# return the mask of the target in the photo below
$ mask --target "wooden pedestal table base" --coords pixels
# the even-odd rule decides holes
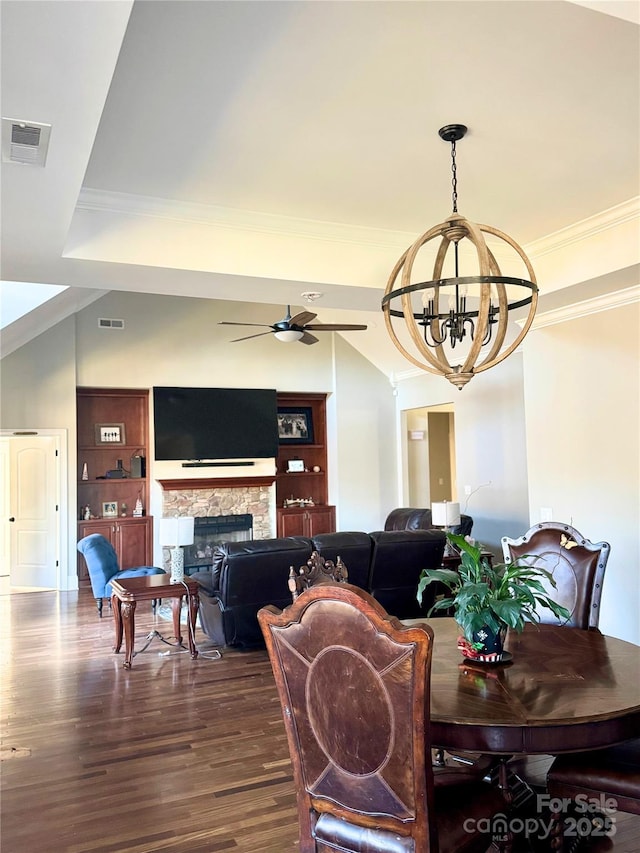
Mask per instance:
[[[125,658],[123,666],[127,669],[131,668],[134,654],[135,622],[135,611],[137,602],[158,599],[171,599],[173,614],[174,633],[178,645],[182,644],[180,621],[182,598],[188,596],[189,625],[187,626],[188,644],[191,658],[196,659],[198,655],[194,639],[196,622],[199,606],[198,583],[185,576],[184,583],[170,583],[170,576],[165,574],[115,580],[111,582],[112,590],[111,598],[116,632],[114,652],[118,653],[121,648],[124,630],[125,648]],[[152,633],[150,640],[156,634]]]

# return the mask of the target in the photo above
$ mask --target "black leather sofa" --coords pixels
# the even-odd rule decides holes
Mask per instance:
[[[396,508],[390,512],[385,521],[384,529],[387,531],[392,530],[404,530],[435,529],[432,523],[431,508]],[[470,536],[473,528],[473,517],[461,513],[460,524],[452,527],[450,532],[463,536]]]
[[[256,616],[258,609],[270,603],[282,609],[292,602],[287,582],[291,565],[297,569],[305,564],[315,549],[326,559],[336,560],[339,555],[347,567],[350,582],[370,592],[389,613],[399,618],[415,618],[426,616],[432,601],[425,598],[421,607],[417,602],[416,593],[420,572],[425,568],[438,568],[442,563],[446,535],[442,531],[433,529],[408,531],[346,532],[322,534],[313,538],[291,537],[223,543],[216,548],[212,570],[193,574],[200,587],[200,624],[209,638],[219,645],[250,647],[262,645],[263,640]]]

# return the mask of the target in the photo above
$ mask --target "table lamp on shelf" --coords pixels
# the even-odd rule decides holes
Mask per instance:
[[[170,567],[171,571],[170,578],[171,583],[181,583],[184,577],[184,553],[181,546],[194,544],[194,517],[173,517],[160,519],[160,536],[162,545],[169,547],[170,551]]]
[[[460,513],[460,504],[457,502],[444,501],[442,502],[434,502],[431,506],[431,514],[432,524],[437,527],[443,527],[446,534],[449,533],[451,528],[460,524],[461,520]],[[448,556],[454,556],[458,553],[451,543],[447,540],[444,553]]]

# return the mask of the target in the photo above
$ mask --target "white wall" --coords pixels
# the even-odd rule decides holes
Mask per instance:
[[[460,392],[444,379],[426,373],[398,383],[398,410],[449,403],[454,405],[457,489],[462,512],[466,512],[474,518],[473,536],[497,554],[501,554],[500,540],[503,535],[519,536],[529,527],[527,480],[526,446],[522,376],[522,355],[518,351],[501,364],[473,378]],[[464,491],[465,484],[478,491],[467,498]]]
[[[554,520],[571,523],[590,541],[607,541],[612,546],[603,589],[600,628],[605,633],[640,644],[640,470],[639,369],[640,307],[638,303],[532,331],[526,342],[524,382],[528,444],[529,492],[532,525],[540,520],[539,508],[551,507]]]
[[[372,365],[364,360],[345,340],[335,337],[335,406],[331,407],[330,418],[335,418],[335,429],[331,431],[337,440],[335,465],[330,465],[330,500],[335,500],[337,507],[337,530],[370,531],[382,529],[387,513],[396,505],[395,498],[397,490],[395,412],[395,400],[392,387],[386,377]]]
[[[284,317],[286,307],[192,298],[112,292],[77,314],[77,342],[78,386],[150,387],[157,385],[186,385],[220,387],[267,387],[293,391],[326,391],[332,388],[331,334],[319,335],[320,341],[312,346],[279,343],[272,334],[236,343],[229,343],[234,339],[270,331],[266,328],[218,325],[219,321],[241,321],[270,324]],[[98,317],[125,319],[124,330],[103,330],[98,328]]]
[[[65,589],[77,587],[75,548],[77,525],[76,461],[75,366],[75,322],[71,316],[0,361],[0,427],[6,429],[30,429],[53,430],[59,435],[62,463],[67,463],[67,476],[60,489],[60,524],[61,558],[71,555],[61,568],[61,587]]]

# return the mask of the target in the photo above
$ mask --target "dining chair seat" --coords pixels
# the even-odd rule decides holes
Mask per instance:
[[[555,759],[547,775],[547,790],[554,808],[552,814],[554,826],[552,832],[554,850],[562,850],[564,841],[563,826],[568,811],[560,806],[564,800],[582,804],[578,807],[578,815],[582,814],[583,807],[593,805],[596,811],[596,803],[609,805],[613,814],[617,811],[640,815],[640,738],[605,749],[575,754],[562,755]]]
[[[582,794],[595,798],[602,794],[617,800],[617,810],[640,815],[640,738],[613,747],[584,753],[564,755],[556,758],[547,775],[547,785],[549,793],[552,797],[573,797]]]

